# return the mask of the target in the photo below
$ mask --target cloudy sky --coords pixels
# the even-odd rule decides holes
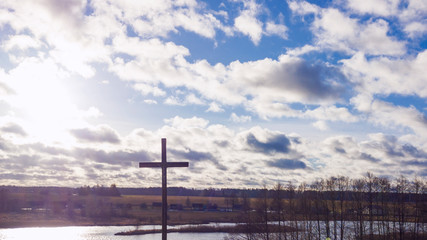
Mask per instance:
[[[190,168],[169,169],[169,185],[197,188],[214,187],[242,187],[249,188],[289,181],[296,183],[340,175],[357,178],[369,171],[378,176],[427,177],[427,2],[422,0],[344,0],[328,1],[266,0],[222,0],[218,1],[174,0],[141,1],[125,0],[1,0],[0,6],[0,185],[34,185],[75,186],[116,183],[120,187],[160,186],[160,169],[138,169],[138,161],[160,161],[160,138],[167,138],[169,161],[190,161]]]

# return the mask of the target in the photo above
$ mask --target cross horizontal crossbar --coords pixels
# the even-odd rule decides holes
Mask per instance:
[[[140,168],[161,168],[165,166],[166,167],[188,167],[189,165],[189,163],[187,162],[168,162],[164,163],[160,162],[140,162],[139,165]]]

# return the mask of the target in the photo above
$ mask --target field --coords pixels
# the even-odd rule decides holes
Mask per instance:
[[[12,194],[8,197],[20,206],[19,211],[0,213],[0,227],[20,227],[63,226],[98,225],[129,225],[152,224],[161,224],[161,207],[152,207],[153,203],[161,203],[161,196],[141,195],[123,195],[119,197],[77,196],[66,196],[62,194],[52,195],[48,197],[37,194],[19,193],[17,194]],[[211,222],[233,222],[238,221],[240,213],[228,211],[193,211],[191,207],[191,203],[197,203],[205,205],[212,205],[216,204],[219,208],[228,208],[226,199],[221,197],[177,196],[168,196],[168,204],[179,204],[183,206],[183,210],[169,210],[168,215],[169,219],[168,224],[204,223]],[[67,210],[67,206],[62,207],[62,203],[69,203],[74,202],[74,207],[73,211]],[[33,207],[34,204],[43,206]]]

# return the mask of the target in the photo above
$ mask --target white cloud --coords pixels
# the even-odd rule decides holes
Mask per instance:
[[[103,116],[103,114],[98,108],[94,107],[90,107],[87,111],[85,111],[84,115],[85,117],[94,118],[98,118],[102,116]]]
[[[137,2],[125,0],[125,1],[106,3],[101,1],[97,1],[93,4],[99,12],[111,15],[130,26],[139,36],[146,38],[167,37],[171,32],[176,33],[180,31],[179,28],[183,28],[184,30],[193,32],[203,37],[213,39],[216,35],[217,30],[223,31],[228,36],[232,35],[231,28],[222,24],[216,17],[216,15],[223,17],[226,12],[222,11],[216,13],[204,8],[205,6],[194,1],[184,1],[184,2],[164,0],[154,2],[146,1],[141,1]]]
[[[256,19],[255,15],[254,17],[250,12],[244,12],[234,20],[234,25],[237,30],[238,31],[244,34],[249,36],[254,44],[258,45],[261,39],[263,30],[262,29],[262,22]]]
[[[252,120],[251,116],[243,115],[239,116],[233,112],[230,117],[230,120],[236,123],[243,123],[250,122]]]
[[[68,1],[58,5],[56,1],[27,1],[25,0],[18,3],[15,1],[7,1],[2,3],[4,7],[9,10],[2,21],[9,24],[18,34],[23,33],[27,33],[35,41],[29,41],[28,37],[21,34],[18,39],[10,38],[14,41],[13,45],[19,44],[23,46],[30,47],[45,46],[48,50],[47,55],[70,71],[88,78],[94,75],[95,69],[89,64],[93,62],[104,62],[108,61],[108,54],[109,50],[103,46],[103,35],[95,35],[101,31],[91,31],[92,18],[84,15],[84,9],[87,1]],[[117,31],[117,25],[111,24],[103,33]],[[16,42],[20,39],[20,43]]]
[[[358,118],[349,112],[347,108],[342,107],[330,106],[321,106],[317,108],[312,110],[308,110],[303,113],[307,117],[316,119],[321,120],[337,121],[350,122],[355,122],[359,119]]]
[[[199,98],[195,95],[194,94],[190,94],[186,96],[185,101],[186,104],[205,105],[204,101]]]
[[[287,28],[285,25],[281,24],[277,24],[271,21],[270,21],[266,23],[265,32],[266,35],[275,35],[279,36],[284,39],[288,38],[287,37]]]
[[[358,20],[345,15],[337,9],[326,9],[317,17],[313,24],[313,30],[318,40],[318,44],[326,48],[327,48],[349,52],[360,51],[373,55],[401,55],[405,53],[405,43],[397,40],[387,34],[389,27],[387,22],[381,19],[365,23],[358,23]]]
[[[393,37],[388,35],[389,30],[389,26],[387,22],[381,19],[365,21],[359,21],[359,19],[342,12],[338,9],[332,8],[322,8],[304,1],[288,1],[290,7],[294,14],[303,16],[309,14],[314,14],[315,18],[312,24],[312,31],[316,37],[316,44],[323,49],[329,49],[339,51],[344,51],[350,54],[359,51],[372,55],[403,55],[406,51],[406,43],[398,40]],[[371,2],[357,5],[361,8],[371,9]]]
[[[253,112],[259,115],[261,118],[266,120],[272,118],[280,118],[285,116],[288,117],[301,117],[302,115],[301,111],[292,109],[288,104],[281,103],[275,102],[264,101],[259,99],[255,99],[248,102],[246,107],[248,110]]]
[[[284,39],[288,38],[287,37],[287,27],[282,23],[276,23],[271,20],[267,20],[266,23],[258,19],[258,18],[265,9],[262,5],[257,3],[253,0],[241,0],[244,6],[239,15],[234,20],[234,27],[236,31],[248,36],[255,45],[259,44],[263,35],[271,36],[272,35],[276,35]],[[284,22],[280,19],[283,18],[280,13],[279,18],[280,22]],[[240,2],[239,0],[234,2]]]
[[[287,49],[287,50],[286,54],[290,56],[295,56],[297,57],[313,51],[319,51],[320,49],[319,47],[311,45],[303,45],[305,46],[291,49]]]
[[[359,14],[369,14],[391,18],[392,17],[397,17],[403,27],[404,32],[411,38],[414,38],[422,36],[427,32],[427,22],[424,16],[427,14],[427,5],[425,1],[413,0],[409,0],[404,2],[397,0],[374,0],[370,1],[356,0],[346,0],[347,7],[353,12]]]
[[[175,96],[169,96],[164,102],[164,104],[170,105],[183,106],[184,106],[184,105],[183,101],[178,98]]]
[[[154,96],[165,96],[166,94],[166,92],[161,89],[157,87],[154,87],[146,84],[140,83],[138,83],[133,86],[134,88],[134,89],[138,90],[141,94],[145,96],[146,95],[152,94]]]
[[[321,104],[338,102],[344,90],[340,82],[344,80],[338,76],[329,75],[328,79],[324,79],[321,74],[323,70],[332,72],[336,70],[323,66],[315,66],[311,65],[300,58],[283,55],[276,60],[266,58],[261,60],[243,63],[235,61],[226,66],[220,63],[212,65],[205,60],[198,61],[191,63],[185,60],[184,56],[189,54],[188,49],[171,43],[164,43],[156,39],[146,41],[135,38],[122,37],[112,40],[119,50],[131,56],[129,61],[117,61],[109,68],[123,79],[136,82],[142,86],[148,85],[154,87],[160,83],[167,88],[178,87],[184,87],[188,90],[197,92],[202,97],[198,98],[190,94],[186,99],[182,99],[178,96],[169,96],[164,103],[174,105],[197,104],[205,104],[204,100],[210,100],[227,105],[245,104],[252,110],[263,111],[261,106],[255,108],[255,105],[265,104],[299,102]],[[252,98],[252,103],[248,104],[248,98]],[[269,112],[270,117],[277,114]],[[150,91],[143,91],[144,95]]]
[[[157,101],[151,99],[147,99],[143,101],[145,102],[143,103],[150,104],[157,104]]]
[[[191,128],[195,127],[200,128],[204,128],[208,125],[209,121],[205,119],[196,117],[188,118],[187,119],[176,116],[176,117],[169,119],[165,119],[164,122],[176,128]]]
[[[422,36],[427,33],[427,21],[423,21],[425,22],[412,22],[408,24],[404,27],[404,32],[406,32],[410,38],[414,38]]]
[[[177,105],[194,104],[204,105],[206,99],[227,105],[245,104],[248,96],[268,103],[301,101],[310,102],[322,100],[331,101],[337,95],[326,93],[329,87],[318,79],[310,80],[308,76],[304,77],[302,72],[292,73],[293,78],[281,80],[279,75],[286,71],[299,71],[298,68],[308,67],[307,72],[315,74],[316,69],[302,63],[298,63],[299,59],[287,60],[284,56],[278,61],[268,59],[247,63],[234,62],[228,66],[221,64],[211,65],[205,60],[190,63],[184,58],[190,54],[188,49],[170,42],[166,42],[152,37],[166,35],[150,31],[154,35],[148,36],[137,30],[132,20],[142,19],[142,15],[148,17],[143,21],[148,21],[150,25],[163,32],[176,31],[177,26],[183,27],[188,19],[202,24],[194,29],[185,28],[207,37],[212,37],[211,33],[201,31],[213,29],[204,25],[224,29],[211,14],[206,12],[204,8],[188,2],[182,4],[166,1],[155,3],[137,3],[130,1],[107,3],[103,1],[92,1],[88,7],[93,8],[93,14],[87,16],[83,15],[84,2],[70,2],[68,16],[62,16],[57,28],[50,29],[31,28],[36,39],[42,39],[49,47],[48,56],[66,70],[88,78],[95,76],[96,70],[91,63],[99,62],[108,64],[108,68],[123,80],[132,81],[134,88],[143,95],[165,96],[166,91],[158,86],[162,84],[165,88],[183,87],[197,92],[200,96],[190,95],[184,99],[169,96],[164,103]],[[258,26],[256,31],[247,31],[256,43],[261,39],[262,34],[286,36],[286,26],[269,20],[264,24],[256,18],[264,8],[254,1],[244,1],[240,15],[242,20],[252,21]],[[273,79],[258,93],[257,86],[265,79],[258,76],[253,83],[246,81],[243,71],[253,66],[257,69],[266,68],[265,73]],[[11,2],[9,7],[26,17],[24,23],[13,25],[18,29],[32,20],[26,16],[27,10]],[[127,36],[123,22],[130,24],[140,36],[136,37]],[[50,12],[47,19],[37,15],[41,25],[46,25],[56,13]],[[274,94],[266,100],[257,97],[272,89]],[[313,94],[310,84],[317,84],[317,93]],[[42,11],[50,11],[37,4],[35,9]],[[278,89],[272,86],[277,83],[283,86]],[[173,8],[173,17],[168,13]],[[71,31],[63,31],[59,29],[71,29]],[[67,35],[74,32],[72,38]],[[165,20],[157,19],[158,15]]]
[[[317,121],[312,124],[315,128],[316,128],[320,130],[325,131],[329,129],[329,128],[326,122],[324,121]]]
[[[222,109],[220,105],[215,102],[213,102],[209,104],[209,108],[205,111],[210,112],[222,112],[225,110],[223,109]]]
[[[425,15],[427,12],[427,4],[425,1],[419,0],[408,0],[407,3],[407,7],[403,9],[403,10],[398,16],[400,20],[404,23],[414,22],[419,21],[425,20]]]
[[[359,92],[374,94],[388,95],[392,93],[406,95],[411,95],[415,94],[421,97],[427,97],[427,87],[425,83],[425,67],[427,64],[427,50],[419,53],[415,58],[409,57],[398,59],[392,59],[385,57],[380,57],[368,59],[361,53],[355,54],[352,58],[340,61],[343,63],[343,71],[351,81],[355,83]]]
[[[107,143],[116,144],[120,143],[120,137],[118,133],[108,125],[99,125],[93,128],[87,128],[71,129],[70,132],[74,137],[80,141],[87,143]]]
[[[401,127],[410,129],[416,134],[423,134],[427,133],[427,119],[423,113],[419,112],[416,108],[412,107],[408,107],[396,106],[390,103],[379,100],[374,99],[370,96],[361,94],[351,99],[351,101],[359,111],[367,114],[369,121],[389,128],[394,127]]]
[[[309,3],[310,2],[304,1],[299,1],[291,0],[287,0],[289,7],[295,14],[299,15],[316,14],[320,12],[322,10],[317,5]]]
[[[245,187],[250,183],[273,185],[277,182],[277,175],[281,176],[280,181],[310,182],[320,177],[342,175],[351,175],[354,179],[370,171],[377,175],[388,176],[399,174],[402,162],[409,162],[406,168],[418,174],[425,170],[424,166],[410,164],[415,159],[423,159],[426,154],[420,145],[410,145],[398,138],[381,134],[370,135],[369,139],[362,141],[346,136],[337,136],[320,141],[316,141],[279,131],[273,131],[259,127],[247,129],[236,132],[222,125],[210,125],[208,120],[196,117],[184,118],[178,116],[164,121],[169,124],[155,131],[136,129],[130,134],[119,138],[114,129],[105,125],[77,129],[73,134],[86,143],[70,145],[67,149],[64,145],[35,143],[27,144],[13,144],[8,140],[1,139],[2,146],[14,146],[14,153],[2,151],[3,159],[0,163],[0,168],[4,173],[15,172],[19,169],[20,173],[26,176],[26,181],[36,183],[38,175],[48,175],[58,183],[68,186],[92,185],[100,181],[111,181],[123,187],[149,186],[150,182],[161,181],[157,171],[147,169],[142,172],[137,167],[137,162],[158,160],[160,153],[160,137],[166,137],[168,142],[168,160],[173,161],[190,161],[190,169],[169,172],[168,178],[178,186],[190,187],[196,185],[202,188],[210,186]],[[2,178],[6,184],[17,184],[21,180],[11,176]],[[35,160],[31,162],[25,160],[25,154],[31,153]],[[15,131],[20,128],[5,128],[0,125],[2,129]],[[175,181],[183,176],[187,177],[185,181]],[[141,182],[141,173],[148,179]],[[52,182],[44,181],[47,185]],[[97,144],[87,143],[102,142]],[[34,165],[38,168],[30,168]]]
[[[388,16],[397,14],[399,5],[400,4],[400,0],[372,0],[368,1],[360,0],[346,0],[347,4],[347,7],[359,13],[364,14],[373,14],[383,16]]]
[[[42,44],[37,40],[27,35],[15,35],[10,37],[10,39],[3,43],[2,46],[6,51],[9,51],[14,49],[25,50],[31,48],[39,48]]]

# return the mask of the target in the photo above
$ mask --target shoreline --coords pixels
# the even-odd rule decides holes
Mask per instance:
[[[74,227],[83,226],[91,227],[98,226],[136,226],[157,225],[161,225],[161,221],[154,221],[150,222],[146,221],[138,221],[134,218],[118,217],[114,217],[106,220],[94,219],[90,219],[81,217],[77,217],[74,219],[68,219],[63,217],[32,215],[18,214],[16,213],[12,214],[8,214],[0,213],[0,229],[26,228],[59,227]],[[173,226],[188,225],[195,224],[193,225],[212,223],[237,223],[233,221],[187,221],[183,220],[181,221],[172,221],[168,222],[168,226]]]
[[[249,226],[245,224],[241,223],[233,226],[205,226],[201,225],[197,226],[190,226],[171,229],[166,230],[169,233],[175,233],[173,232],[182,233],[219,233],[217,232],[226,233],[263,233],[266,225],[260,224],[252,224]],[[161,233],[163,229],[151,229],[149,230],[132,230],[123,232],[119,232],[114,235],[124,236],[133,235],[141,235]],[[268,228],[269,228],[271,232],[283,232],[281,231],[289,232],[293,232],[298,230],[294,228],[287,226],[279,226],[272,224],[268,224]]]

